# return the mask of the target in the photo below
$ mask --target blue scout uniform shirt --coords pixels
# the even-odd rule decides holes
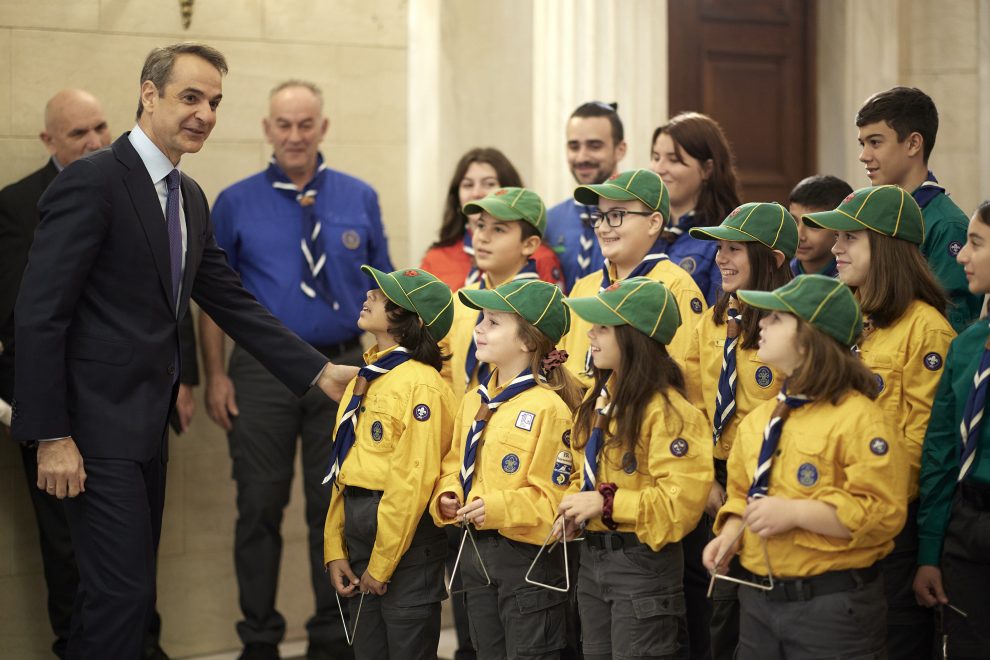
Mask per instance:
[[[596,208],[578,203],[571,198],[552,207],[547,213],[547,228],[545,234],[545,240],[558,256],[561,264],[566,289],[568,293],[576,280],[590,273],[600,271],[604,261],[597,239],[589,224],[589,214]],[[582,253],[582,237],[586,241],[590,239],[590,263],[583,267],[579,262],[579,257]]]
[[[268,169],[232,185],[220,193],[211,212],[217,242],[226,252],[230,264],[240,275],[244,285],[276,317],[304,340],[315,346],[328,346],[354,339],[360,334],[356,321],[370,284],[360,270],[360,265],[369,264],[385,273],[394,270],[390,260],[376,192],[367,184],[356,178],[325,167],[319,175],[325,177],[315,201],[317,216],[322,225],[319,239],[327,258],[325,266],[333,298],[339,305],[338,311],[320,297],[308,298],[300,288],[305,266],[301,245],[303,230],[303,209],[293,196],[273,187],[275,180]]]
[[[678,218],[677,228],[683,232],[673,240],[667,239],[665,251],[672,262],[680,266],[691,275],[703,294],[708,305],[713,306],[721,292],[721,273],[715,262],[718,246],[718,241],[696,239],[688,234],[689,228],[701,225],[696,219],[695,211],[691,211]],[[665,232],[664,238],[671,232]]]
[[[821,270],[817,274],[834,278],[838,277],[837,264],[836,259],[832,258],[830,262]],[[794,276],[805,274],[808,274],[799,260],[795,257],[790,262],[791,271]]]

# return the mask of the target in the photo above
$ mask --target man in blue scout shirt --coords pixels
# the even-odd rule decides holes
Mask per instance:
[[[567,161],[577,185],[590,185],[601,184],[618,171],[618,165],[626,153],[622,122],[617,113],[617,105],[593,101],[579,106],[569,118],[566,129],[567,146]],[[566,290],[570,290],[575,281],[588,274],[602,269],[603,258],[588,216],[594,210],[569,198],[548,210],[545,239],[558,255],[563,272]]]
[[[336,363],[361,364],[357,319],[368,287],[359,267],[366,263],[386,272],[392,271],[375,191],[363,181],[328,168],[318,148],[328,129],[320,90],[314,84],[290,79],[271,92],[269,116],[262,123],[274,154],[267,169],[223,190],[212,208],[217,241],[247,287],[277,318]],[[230,359],[229,376],[224,371],[223,332],[205,315],[201,315],[200,326],[207,383],[207,406],[211,419],[228,431],[237,494],[238,518],[235,534],[235,562],[243,620],[237,624],[246,660],[277,658],[277,645],[285,634],[285,620],[275,608],[281,549],[280,522],[289,497],[297,439],[301,436],[306,518],[309,531],[312,588],[316,597],[316,613],[307,623],[309,642],[308,658],[336,658],[345,652],[340,617],[332,588],[323,570],[323,530],[331,490],[320,485],[330,456],[330,436],[338,406],[315,390],[298,400],[247,352],[235,347]]]
[[[928,167],[938,128],[938,113],[933,100],[918,88],[896,87],[871,96],[857,112],[858,141],[862,148],[859,160],[864,164],[867,176],[873,186],[892,184],[910,192],[922,210],[925,226],[925,237],[921,250],[934,274],[951,299],[947,316],[956,333],[963,331],[970,322],[979,316],[983,299],[970,293],[962,268],[955,260],[966,240],[968,216],[951,200]]]

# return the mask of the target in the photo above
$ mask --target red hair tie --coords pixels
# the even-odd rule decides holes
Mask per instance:
[[[550,351],[542,361],[542,369],[546,374],[550,374],[555,369],[566,362],[568,358],[568,353],[564,350],[555,349]]]

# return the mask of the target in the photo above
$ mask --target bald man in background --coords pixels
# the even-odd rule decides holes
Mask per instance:
[[[91,93],[82,90],[66,89],[55,94],[45,106],[44,129],[39,136],[51,156],[45,166],[0,191],[0,435],[7,436],[10,424],[10,404],[14,387],[14,305],[39,217],[37,206],[40,197],[62,169],[84,155],[110,145],[111,136],[102,105]],[[20,445],[27,483],[39,530],[45,578],[48,589],[48,615],[56,639],[51,650],[60,658],[64,658],[79,577],[62,502],[37,487],[37,444]],[[192,385],[196,384],[196,368],[184,370],[184,382],[180,385],[177,406],[179,418],[174,425],[181,431],[187,427],[193,413]],[[146,639],[144,657],[157,660],[167,659],[158,642],[161,623],[156,611]],[[196,353],[191,318],[184,323],[183,361],[190,358],[195,365]]]

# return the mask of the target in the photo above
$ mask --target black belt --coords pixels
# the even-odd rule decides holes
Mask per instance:
[[[605,532],[586,532],[584,536],[585,544],[593,548],[610,551],[617,551],[623,549],[629,549],[644,545],[639,539],[635,533]]]
[[[360,347],[360,340],[358,336],[349,340],[336,344],[325,346],[314,346],[314,348],[328,358],[334,358]]]
[[[764,592],[768,601],[783,602],[808,601],[815,597],[859,589],[879,578],[881,569],[876,565],[863,569],[853,569],[827,572],[813,577],[794,579],[782,579],[774,578],[772,590]],[[770,587],[769,578],[744,571],[746,580]]]
[[[347,485],[344,490],[344,496],[350,498],[356,498],[379,497],[383,494],[383,491],[370,490],[368,489]]]
[[[498,530],[492,529],[479,530],[472,528],[472,532],[477,540],[492,538],[497,539],[502,538],[502,537]]]
[[[968,482],[963,482],[960,486],[960,494],[963,499],[979,510],[984,511],[990,510],[990,486]]]

